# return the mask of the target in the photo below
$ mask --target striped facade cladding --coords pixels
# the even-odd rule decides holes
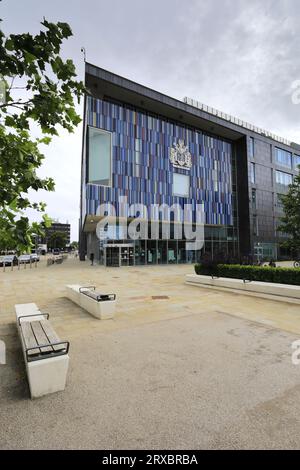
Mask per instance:
[[[176,203],[182,204],[191,204],[194,212],[197,204],[203,203],[205,214],[205,223],[212,225],[233,225],[232,162],[232,144],[220,138],[213,137],[195,129],[188,128],[159,117],[154,117],[143,112],[133,110],[125,106],[94,98],[88,96],[87,105],[87,125],[112,132],[112,187],[106,187],[90,184],[86,184],[86,208],[87,214],[95,215],[99,204],[110,203],[114,204],[119,215],[118,201],[120,196],[126,196],[129,204],[143,204],[148,207],[152,204],[166,204],[170,206]],[[182,139],[192,155],[192,168],[188,170],[174,168],[169,159],[170,149]],[[181,173],[190,175],[190,198],[184,198],[173,195],[173,173]]]

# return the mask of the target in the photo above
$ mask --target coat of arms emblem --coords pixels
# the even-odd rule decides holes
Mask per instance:
[[[183,140],[179,140],[177,144],[175,142],[173,148],[171,148],[170,153],[170,162],[176,167],[190,169],[192,165],[191,153],[189,152],[188,147],[184,145],[184,141]]]

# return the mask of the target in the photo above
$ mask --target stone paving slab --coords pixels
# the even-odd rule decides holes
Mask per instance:
[[[192,266],[169,266],[109,269],[71,259],[61,265],[46,267],[43,261],[37,269],[0,273],[0,339],[4,339],[7,345],[7,366],[0,365],[0,449],[59,448],[294,448],[300,447],[300,367],[291,363],[291,342],[300,337],[300,316],[299,305],[210,290],[196,288],[184,284],[185,273],[193,272]],[[30,401],[22,354],[14,319],[14,303],[34,302],[43,310],[49,312],[55,328],[60,337],[71,340],[70,357],[70,370],[66,391]],[[117,292],[118,305],[115,319],[99,322],[66,298],[64,286],[71,283],[91,284]],[[153,300],[151,296],[168,296],[169,299]]]

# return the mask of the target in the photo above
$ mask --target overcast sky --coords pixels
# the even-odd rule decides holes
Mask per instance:
[[[80,50],[82,46],[86,47],[87,61],[179,99],[188,96],[294,141],[300,142],[300,105],[291,104],[291,84],[300,78],[299,36],[300,32],[300,0],[180,0],[4,0],[0,3],[2,26],[5,34],[26,32],[37,33],[40,29],[40,22],[44,16],[50,21],[64,21],[69,23],[75,35],[64,44],[63,53],[64,58],[72,58],[76,65],[79,79],[83,79],[83,59]],[[49,216],[72,223],[72,240],[78,239],[81,139],[80,125],[73,136],[62,132],[59,138],[55,138],[50,147],[45,149],[46,161],[40,173],[53,177],[56,182],[56,193],[41,193],[39,198],[47,202]]]

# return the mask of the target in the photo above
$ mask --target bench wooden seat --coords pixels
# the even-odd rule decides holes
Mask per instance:
[[[66,382],[69,360],[69,341],[61,341],[51,324],[49,320],[49,314],[42,313],[34,303],[29,304],[21,304],[15,305],[18,330],[21,340],[24,358],[26,366],[30,390],[32,398],[41,396],[58,391],[64,390]]]
[[[68,352],[68,342],[62,343],[48,320],[37,320],[33,321],[21,322],[20,326],[24,340],[26,350],[27,360],[30,361],[63,354]]]

